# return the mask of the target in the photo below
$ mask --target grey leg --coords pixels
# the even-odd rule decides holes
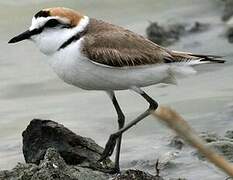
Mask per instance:
[[[118,117],[118,124],[119,130],[124,127],[125,121],[125,117],[118,103],[114,92],[112,91],[107,93],[109,94],[109,95],[111,99],[117,113]],[[117,144],[115,159],[115,170],[119,172],[120,171],[119,162],[120,156],[121,144],[122,138],[122,134],[118,137]],[[114,152],[110,152],[111,154]],[[113,148],[112,151],[114,150]]]
[[[136,88],[131,89],[138,93],[149,103],[149,107],[146,111],[141,114],[135,119],[129,123],[127,125],[116,132],[110,135],[109,139],[106,145],[103,153],[99,161],[102,161],[108,157],[113,153],[114,148],[116,144],[117,139],[126,131],[136,124],[149,115],[150,115],[151,111],[153,111],[157,109],[158,105],[158,103],[152,99],[152,98],[139,88],[138,88],[134,87]]]

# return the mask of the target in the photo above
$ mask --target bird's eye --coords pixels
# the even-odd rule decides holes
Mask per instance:
[[[54,19],[51,19],[45,23],[44,27],[55,27],[60,24],[61,24],[58,20]]]

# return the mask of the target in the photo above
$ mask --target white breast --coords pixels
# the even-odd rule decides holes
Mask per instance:
[[[84,89],[93,90],[119,90],[128,89],[134,86],[142,87],[154,84],[161,82],[166,79],[169,75],[169,66],[165,64],[161,65],[152,65],[136,67],[127,67],[123,68],[119,67],[111,67],[98,64],[91,61],[82,55],[80,51],[83,39],[82,37],[81,39],[54,54],[51,58],[50,63],[52,67],[59,77],[66,82]]]

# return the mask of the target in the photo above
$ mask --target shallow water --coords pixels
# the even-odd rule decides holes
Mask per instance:
[[[219,54],[227,56],[228,61],[226,65],[222,65],[218,68],[214,65],[206,65],[198,67],[200,74],[178,80],[178,86],[153,86],[146,88],[147,92],[161,103],[171,106],[181,113],[198,132],[205,131],[213,131],[221,134],[233,126],[233,120],[232,116],[233,110],[233,67],[232,60],[233,54],[232,47],[223,36],[225,26],[220,20],[219,4],[211,0],[180,0],[175,3],[171,0],[152,0],[142,1],[138,0],[118,1],[109,0],[69,1],[42,1],[24,0],[19,3],[15,0],[6,1],[0,0],[0,28],[0,47],[1,51],[0,58],[0,157],[0,169],[12,168],[18,161],[23,162],[21,134],[32,118],[53,119],[63,124],[75,132],[84,136],[92,137],[97,143],[104,145],[110,133],[114,131],[117,127],[116,115],[111,103],[104,92],[86,91],[67,85],[58,79],[46,63],[46,57],[39,52],[34,45],[29,42],[20,43],[16,45],[8,45],[7,41],[16,34],[23,31],[29,26],[32,15],[43,7],[64,6],[78,9],[90,16],[105,20],[123,26],[143,35],[150,21],[157,21],[161,23],[174,22],[182,22],[191,23],[197,20],[211,24],[210,30],[203,33],[183,37],[180,41],[169,48],[180,50],[188,50],[201,53],[214,54]],[[153,164],[158,157],[164,157],[168,153],[177,151],[167,146],[173,134],[170,130],[149,117],[130,131],[124,137],[121,162],[124,167],[136,166],[129,163],[134,160],[148,160]],[[210,164],[203,162],[192,156],[193,149],[187,148],[178,155],[173,161],[178,164],[176,168],[167,169],[164,173],[168,173],[174,177],[186,177],[193,180],[205,178],[205,180],[218,180],[224,177],[222,173]],[[127,121],[131,120],[148,106],[142,99],[130,91],[122,91],[117,94],[120,103],[126,113]],[[143,165],[139,164],[135,167],[143,169]]]

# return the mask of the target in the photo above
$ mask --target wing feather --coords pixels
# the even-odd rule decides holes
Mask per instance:
[[[97,63],[105,65],[118,67],[131,66],[135,66],[153,64],[164,63],[164,58],[170,58],[170,55],[167,50],[161,47],[141,36],[137,34],[123,28],[95,19],[91,19],[85,37],[83,48],[83,53],[91,60]]]
[[[224,63],[225,61],[219,56],[209,55],[195,54],[184,52],[172,51],[162,47],[143,37],[131,31],[125,29],[121,27],[114,25],[108,23],[100,20],[93,19],[91,18],[88,26],[87,27],[87,32],[89,32],[85,34],[85,40],[83,46],[83,53],[92,61],[99,64],[116,67],[135,66],[156,64],[167,63],[183,63],[188,65],[192,65],[215,62],[216,63]]]

